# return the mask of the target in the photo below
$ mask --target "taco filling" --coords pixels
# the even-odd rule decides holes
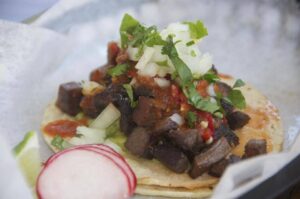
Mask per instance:
[[[126,13],[120,27],[120,42],[112,42],[108,44],[108,58],[107,63],[91,72],[90,81],[80,82],[69,82],[60,85],[56,106],[67,117],[47,120],[43,127],[44,134],[51,138],[50,143],[56,151],[72,145],[109,142],[137,161],[143,161],[158,162],[171,173],[188,175],[191,180],[197,178],[205,173],[215,177],[220,177],[227,166],[241,160],[265,153],[272,150],[273,138],[267,131],[260,132],[264,127],[264,123],[259,127],[253,127],[253,123],[266,122],[271,121],[267,113],[260,118],[256,110],[252,109],[242,91],[245,84],[241,79],[235,80],[229,76],[218,73],[210,54],[199,52],[198,43],[209,33],[201,21],[176,23],[171,24],[165,29],[159,32],[155,26],[146,27]],[[242,130],[245,125],[252,129],[253,135],[238,136],[237,132]],[[168,184],[151,182],[141,178],[139,182],[144,182],[144,185],[171,186],[172,182]],[[189,188],[202,187],[188,182],[192,186],[178,185],[173,187]],[[238,146],[242,138],[242,151],[233,153],[234,149]],[[247,87],[248,93],[252,89]]]

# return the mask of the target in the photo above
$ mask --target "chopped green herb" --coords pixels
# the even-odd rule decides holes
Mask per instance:
[[[192,39],[199,39],[209,34],[208,33],[208,32],[206,28],[203,23],[199,20],[194,23],[192,22],[184,22],[185,25],[186,23],[189,27],[190,35]]]
[[[194,50],[190,50],[192,51],[190,53],[192,57],[196,57],[197,56]]]
[[[62,150],[65,148],[63,146],[64,140],[61,136],[57,135],[52,139],[51,144],[51,145],[55,147],[60,150]]]
[[[121,44],[122,48],[126,48],[128,46],[128,42],[129,38],[128,39],[128,34],[132,34],[135,29],[140,23],[138,21],[128,14],[125,14],[123,18],[120,26],[120,30]]]
[[[157,65],[164,67],[168,66],[168,61],[167,60],[163,60],[165,61],[156,62]]]
[[[108,74],[113,77],[121,75],[125,73],[129,69],[129,65],[127,64],[120,64],[116,66],[111,68],[107,71]]]
[[[188,125],[190,128],[194,128],[195,126],[195,122],[197,121],[197,117],[195,113],[191,111],[190,111],[187,113]]]
[[[215,103],[211,102],[209,99],[205,99],[200,96],[193,83],[193,77],[191,72],[187,65],[179,58],[175,45],[171,36],[169,35],[165,44],[162,49],[162,54],[164,54],[168,55],[168,56],[172,62],[176,70],[181,81],[180,83],[183,88],[184,93],[189,100],[189,102],[193,105],[198,109],[212,113],[213,113],[219,109],[219,106]]]
[[[125,89],[130,99],[131,105],[131,107],[135,107],[137,105],[137,101],[134,100],[133,91],[132,86],[129,84],[123,84],[123,86]]]
[[[241,79],[237,79],[233,86],[233,88],[241,87],[245,85],[245,84]]]
[[[209,82],[209,83],[213,83],[219,80],[220,79],[219,76],[213,73],[207,73],[203,75],[202,78],[203,79]]]
[[[232,104],[234,106],[240,109],[242,109],[246,107],[246,102],[244,97],[241,91],[240,90],[236,90],[235,89],[231,90],[228,96],[228,98]]]
[[[195,44],[195,42],[193,40],[188,42],[187,41],[186,46],[190,46]]]

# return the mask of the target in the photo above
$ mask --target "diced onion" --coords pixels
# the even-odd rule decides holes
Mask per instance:
[[[166,87],[170,86],[170,81],[164,78],[154,78],[154,80],[157,84],[158,86],[163,88]]]
[[[103,143],[106,136],[105,130],[101,129],[95,129],[83,126],[78,126],[75,133],[81,137],[75,137],[71,138],[68,142],[73,145],[93,144]]]
[[[103,88],[105,87],[100,84],[96,82],[92,81],[85,81],[81,83],[82,87],[82,91],[83,95],[93,95],[95,91],[99,91],[105,89]]]
[[[99,116],[91,123],[90,127],[92,128],[101,129],[105,129],[108,127],[119,118],[121,114],[120,113],[118,109],[111,103],[99,114]]]
[[[184,120],[183,117],[176,113],[174,114],[171,116],[170,115],[170,119],[176,123],[180,126],[184,124]]]

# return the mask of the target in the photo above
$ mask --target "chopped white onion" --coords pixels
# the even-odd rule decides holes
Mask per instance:
[[[135,68],[139,70],[143,70],[149,62],[151,59],[155,51],[155,49],[150,47],[146,47],[144,51],[144,53],[141,58],[140,58],[138,62],[135,66]]]
[[[176,123],[180,126],[184,124],[184,120],[183,117],[176,113],[174,114],[171,116],[170,115],[170,119]]]
[[[207,89],[208,94],[211,96],[216,96],[214,89],[214,85],[212,84],[210,84]]]
[[[163,88],[166,87],[170,86],[170,81],[164,78],[154,78],[154,80],[157,84],[158,86]]]
[[[104,86],[103,86],[100,84],[96,82],[92,81],[84,81],[81,83],[82,89],[83,96],[84,95],[92,95],[95,90],[104,90]]]

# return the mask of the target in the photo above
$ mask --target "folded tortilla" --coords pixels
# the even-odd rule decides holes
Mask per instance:
[[[156,196],[191,198],[201,198],[210,196],[212,192],[212,187],[216,185],[219,179],[205,174],[195,179],[190,178],[186,173],[180,175],[169,170],[156,160],[148,160],[136,157],[128,153],[124,152],[123,155],[132,168],[136,175],[138,180],[138,184],[136,192],[138,194]],[[280,117],[276,108],[267,98],[251,86],[250,85],[246,85],[240,88],[246,99],[247,107],[242,111],[248,114],[251,118],[248,124],[241,129],[235,131],[240,140],[240,144],[231,151],[237,155],[242,156],[244,152],[244,145],[251,139],[265,139],[267,142],[267,152],[277,152],[281,150],[283,141],[283,131]],[[67,119],[74,120],[74,118],[67,115],[62,112],[52,103],[46,108],[42,124],[42,128],[50,122],[61,119]],[[46,143],[50,146],[53,151],[57,151],[51,144],[52,137],[51,139],[44,131],[43,133]],[[234,85],[235,79],[227,77],[222,79],[222,81],[230,85]]]

